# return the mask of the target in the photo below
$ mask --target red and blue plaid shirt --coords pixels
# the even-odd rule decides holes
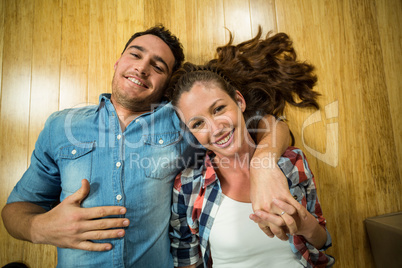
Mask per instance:
[[[205,267],[212,267],[212,262],[209,241],[210,232],[221,201],[222,193],[219,180],[211,163],[211,159],[207,153],[203,166],[197,169],[188,168],[176,177],[174,184],[171,223],[172,229],[170,233],[171,241],[171,249],[175,267],[190,265],[198,262],[201,255]],[[333,257],[324,253],[327,248],[331,246],[331,237],[325,226],[326,224],[317,195],[314,177],[309,167],[304,154],[299,148],[289,147],[279,160],[278,165],[287,178],[291,194],[317,219],[319,223],[327,232],[327,240],[323,248],[319,250],[307,242],[305,238],[297,235],[293,236],[288,235],[291,249],[304,267],[331,267],[335,261]]]

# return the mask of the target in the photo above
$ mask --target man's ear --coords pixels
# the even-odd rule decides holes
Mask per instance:
[[[114,65],[114,70],[116,70],[118,64],[120,59],[118,59]]]

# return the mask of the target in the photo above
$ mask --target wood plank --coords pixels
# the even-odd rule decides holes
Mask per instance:
[[[402,162],[402,122],[401,118],[402,110],[402,81],[399,76],[402,72],[402,18],[402,2],[399,0],[382,1],[378,0],[374,3],[376,3],[377,18],[379,31],[380,33],[381,47],[384,63],[385,75],[388,93],[389,106],[391,114],[394,139],[395,143],[395,149],[397,157],[397,163]],[[399,164],[399,179],[402,175],[402,165]],[[401,194],[402,190],[399,187],[399,191]]]
[[[225,26],[223,0],[211,0],[205,3],[199,0],[197,9],[198,15],[197,25],[198,35],[193,35],[193,38],[197,39],[199,43],[199,56],[195,60],[196,63],[203,64],[207,61],[211,60],[215,56],[216,52],[216,48],[219,46],[225,45],[227,41],[225,37],[227,33]]]
[[[4,9],[4,34],[2,70],[3,74],[2,81],[2,90],[0,124],[0,180],[3,184],[0,188],[0,206],[3,207],[9,194],[16,183],[24,172],[27,166],[29,111],[31,76],[32,37],[33,3],[19,0],[3,1]],[[25,243],[13,239],[5,230],[3,223],[1,223],[0,228],[1,245],[0,256],[0,265],[2,266],[9,262],[17,260],[23,261],[25,250]]]
[[[252,31],[252,36],[255,36],[258,31],[258,25],[261,25],[264,35],[270,31],[277,32],[276,14],[275,5],[275,0],[250,0],[250,12]]]
[[[154,26],[157,24],[162,24],[169,29],[171,29],[173,22],[177,22],[171,18],[172,8],[171,10],[172,5],[172,1],[160,0],[148,0],[144,2],[144,26],[146,29]],[[180,18],[181,20],[184,18]]]
[[[88,99],[90,104],[97,104],[101,93],[111,92],[111,82],[113,77],[114,71],[113,67],[116,60],[116,20],[115,1],[91,0],[90,5],[90,21],[89,44],[88,89]]]
[[[32,62],[32,79],[30,109],[29,137],[28,154],[28,164],[38,136],[43,127],[46,120],[51,113],[58,110],[60,77],[61,28],[62,8],[59,0],[44,1],[36,0],[34,8]],[[33,267],[55,267],[57,263],[57,254],[55,246],[45,245],[35,245],[28,242],[26,253],[24,257],[25,262],[28,263]]]
[[[34,148],[38,135],[43,128],[46,120],[51,113],[57,111],[59,107],[60,67],[61,39],[62,35],[61,30],[62,8],[58,0],[53,0],[45,2],[40,0],[36,0],[35,4],[33,29],[34,33],[33,38],[32,63],[32,84],[30,108],[29,143],[28,163],[30,160],[30,155]]]
[[[223,3],[224,11],[225,25],[234,35],[234,44],[242,42],[251,38],[252,37],[251,30],[251,19],[249,0],[224,0]],[[228,34],[225,41],[228,42]]]
[[[124,49],[125,45],[132,35],[137,32],[145,30],[145,26],[144,24],[145,18],[145,14],[144,10],[145,6],[144,1],[146,0],[129,0],[125,1],[117,1],[116,4],[117,29],[116,30],[116,49],[117,49],[114,62],[119,58]],[[134,7],[132,8],[126,8],[128,7]]]
[[[5,7],[5,1],[0,1],[0,61],[3,62],[3,55],[4,37],[4,33]],[[0,114],[1,112],[1,101],[2,83],[2,69],[3,67],[1,63],[0,65]]]
[[[63,2],[62,36],[61,65],[60,92],[59,109],[71,108],[86,105],[88,100],[88,60],[89,50],[88,46],[89,34],[89,16],[90,0],[69,0]]]
[[[178,37],[183,46],[183,50],[185,55],[185,61],[195,62],[199,55],[199,44],[195,38],[193,37],[197,36],[198,32],[197,22],[198,18],[197,7],[197,0],[178,0],[174,1],[170,1],[170,4],[165,3],[170,6],[171,13],[170,16],[172,22],[177,21],[181,21],[181,23],[172,23],[169,29],[174,35]]]

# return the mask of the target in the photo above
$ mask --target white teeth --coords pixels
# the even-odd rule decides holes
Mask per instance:
[[[227,137],[222,140],[221,140],[217,142],[216,143],[216,144],[221,145],[226,143],[231,137],[233,133],[231,132]]]
[[[146,86],[145,85],[141,83],[141,82],[134,78],[130,77],[127,78],[127,79],[138,85],[142,86]]]

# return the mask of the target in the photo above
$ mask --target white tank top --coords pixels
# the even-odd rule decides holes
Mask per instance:
[[[303,267],[294,254],[291,249],[288,241],[282,241],[276,237],[270,238],[263,233],[256,223],[249,219],[249,215],[253,212],[251,203],[245,203],[236,201],[228,197],[223,195],[223,199],[218,211],[212,227],[209,240],[211,249],[211,254],[214,268],[260,268],[273,267],[284,268]]]

